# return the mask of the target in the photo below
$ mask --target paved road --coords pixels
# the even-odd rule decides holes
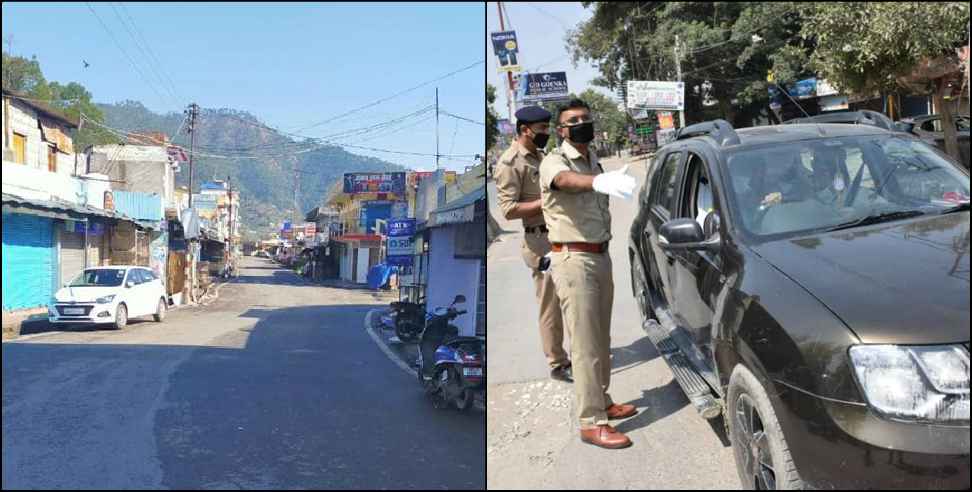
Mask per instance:
[[[631,292],[627,249],[629,229],[636,212],[634,202],[611,199],[613,238],[610,249],[614,267],[615,299],[612,320],[612,395],[616,401],[635,403],[641,414],[615,425],[631,437],[635,446],[621,451],[604,450],[580,443],[572,408],[574,398],[571,385],[550,381],[540,345],[532,283],[518,251],[523,232],[504,234],[488,250],[488,316],[490,343],[487,431],[487,484],[489,489],[720,489],[740,487],[732,455],[722,432],[697,415],[639,326],[640,315]],[[491,183],[490,207],[502,228],[508,231],[522,231],[519,221],[507,223],[496,211],[494,190]],[[646,160],[626,160],[639,185],[644,184]],[[601,161],[608,170],[621,167],[616,158]]]
[[[365,313],[385,302],[369,292],[306,285],[295,275],[261,259],[247,258],[238,280],[221,288],[219,300],[210,306],[172,311],[164,323],[136,322],[123,332],[95,331],[52,333],[3,345],[2,352],[2,484],[3,488],[104,489],[166,488],[183,489],[214,488],[399,488],[428,489],[485,488],[484,414],[436,410],[424,398],[415,380],[393,364],[363,330]]]

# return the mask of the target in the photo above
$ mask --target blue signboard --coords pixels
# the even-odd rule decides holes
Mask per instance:
[[[385,200],[376,200],[372,201],[366,201],[362,203],[360,211],[360,226],[363,233],[370,234],[378,233],[374,229],[376,225],[376,220],[379,219],[386,221],[391,218],[393,202]]]
[[[412,240],[415,230],[415,218],[408,219],[399,219],[389,221],[388,239],[387,248],[387,263],[390,265],[405,266],[412,266],[414,250],[414,245]]]

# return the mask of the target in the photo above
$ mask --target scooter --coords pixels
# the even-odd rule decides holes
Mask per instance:
[[[484,340],[478,337],[458,337],[458,328],[449,322],[468,311],[455,309],[454,305],[464,303],[467,299],[462,295],[458,295],[448,308],[438,308],[428,315],[425,329],[421,335],[419,356],[416,364],[419,381],[436,408],[446,408],[451,404],[461,411],[466,411],[477,402],[483,403],[485,394],[485,347]]]
[[[393,311],[390,317],[397,336],[402,342],[409,343],[416,342],[420,337],[425,325],[425,302],[416,303],[405,301],[398,301],[390,304]]]

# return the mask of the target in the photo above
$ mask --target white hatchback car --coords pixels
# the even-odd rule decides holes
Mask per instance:
[[[163,321],[167,305],[165,289],[161,280],[148,268],[137,266],[106,266],[86,269],[67,285],[56,293],[49,308],[49,322],[54,323],[78,323],[111,324],[117,329],[125,328],[130,318],[152,315],[157,322]]]

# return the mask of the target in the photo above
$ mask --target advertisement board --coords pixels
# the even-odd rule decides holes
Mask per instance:
[[[350,194],[379,192],[380,193],[392,193],[404,195],[405,191],[406,172],[393,172],[389,173],[344,173],[344,193]]]
[[[521,70],[517,60],[518,48],[515,31],[504,31],[502,32],[495,32],[491,33],[491,40],[493,45],[494,53],[498,58],[498,72],[517,72]]]
[[[518,95],[517,99],[523,102],[533,102],[557,100],[564,100],[568,98],[569,93],[566,75],[566,72],[551,72],[547,73],[525,73],[520,75],[518,83]]]
[[[684,82],[652,81],[627,81],[627,107],[632,108],[638,108],[662,110],[673,110],[680,111],[684,110]]]
[[[674,120],[672,112],[658,112],[657,115],[659,123],[659,127],[662,129],[670,129],[674,128]]]
[[[396,219],[389,221],[387,245],[387,262],[390,265],[403,266],[411,266],[413,261],[414,245],[412,237],[415,230],[415,218],[407,219]]]

